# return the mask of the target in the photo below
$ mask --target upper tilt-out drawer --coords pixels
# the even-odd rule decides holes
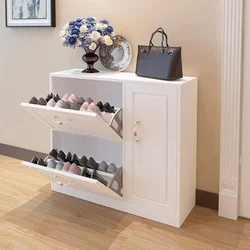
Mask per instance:
[[[106,121],[98,114],[84,111],[78,111],[58,108],[36,105],[25,103],[21,103],[22,108],[23,107],[30,113],[39,120],[45,122],[51,129],[59,131],[71,133],[91,135],[100,137],[119,142],[122,141],[122,137],[116,129],[115,125],[114,125],[116,113],[109,123]],[[117,113],[120,111],[118,109]]]

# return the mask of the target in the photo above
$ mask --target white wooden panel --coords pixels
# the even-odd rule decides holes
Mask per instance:
[[[250,111],[250,86],[249,81],[250,77],[250,73],[249,69],[250,65],[250,28],[249,30],[250,24],[250,2],[245,0],[245,13],[244,18],[245,16],[244,35],[245,33],[244,40],[244,58],[243,65],[244,63],[243,72],[243,88],[242,95],[243,93],[242,118],[242,163],[241,172],[240,195],[240,211],[239,215],[245,217],[250,218],[250,115],[249,117]]]
[[[23,165],[27,167],[31,168],[41,173],[48,178],[53,181],[55,185],[63,186],[67,186],[73,188],[83,190],[89,192],[94,193],[105,196],[115,199],[121,200],[123,198],[117,194],[107,187],[103,185],[103,184],[96,180],[80,176],[66,172],[61,171],[41,166],[27,162],[22,162]]]
[[[35,117],[45,122],[52,129],[59,131],[73,133],[92,135],[97,136],[116,141],[122,141],[121,137],[101,118],[98,114],[89,112],[69,110],[68,109],[54,108],[38,105],[23,103],[20,105],[22,106]]]
[[[164,204],[167,204],[167,165],[168,167],[167,158],[167,128],[168,100],[166,96],[153,95],[137,93],[134,93],[134,121],[139,120],[140,122],[137,127],[138,137],[140,138],[140,142],[134,144],[134,174],[133,178],[134,192],[135,197],[157,202]]]
[[[125,106],[124,135],[124,143],[126,154],[124,157],[125,165],[124,172],[124,190],[126,199],[133,204],[145,207],[161,213],[176,214],[177,200],[177,113],[177,88],[173,87],[138,84],[126,84],[125,89]],[[133,135],[134,124],[136,120],[140,120],[140,125],[138,125],[138,137],[141,139],[139,143],[135,142]]]

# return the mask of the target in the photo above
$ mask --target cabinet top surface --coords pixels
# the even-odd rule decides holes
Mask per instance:
[[[71,78],[77,79],[96,80],[122,82],[131,82],[150,83],[167,84],[176,85],[180,85],[198,78],[194,77],[189,77],[185,76],[181,79],[173,81],[168,81],[155,79],[140,77],[135,74],[136,73],[128,72],[116,72],[104,71],[100,71],[100,73],[91,74],[89,73],[82,73],[82,70],[78,69],[73,69],[69,70],[58,72],[51,73],[50,76],[54,77]]]

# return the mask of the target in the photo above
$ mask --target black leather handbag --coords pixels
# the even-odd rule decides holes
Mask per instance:
[[[144,77],[153,78],[165,80],[174,80],[179,79],[183,77],[182,62],[181,51],[181,47],[170,47],[168,44],[168,39],[167,35],[162,28],[158,28],[152,35],[148,46],[144,46],[140,45],[138,47],[138,55],[137,60],[136,75]],[[162,36],[161,46],[154,46],[153,41],[154,35],[161,32]],[[164,46],[164,38],[166,43],[166,46]]]

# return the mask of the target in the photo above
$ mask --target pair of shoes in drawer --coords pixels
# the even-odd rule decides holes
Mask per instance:
[[[46,100],[47,104],[50,100],[52,100],[56,103],[57,102],[61,99],[59,95],[57,94],[56,94],[51,93],[47,95]]]
[[[115,113],[115,111],[114,106],[111,106],[110,103],[106,102],[104,105],[100,100],[97,104],[97,105],[99,108],[101,112],[114,113]]]
[[[31,161],[31,163],[46,167],[47,165],[47,164],[43,159],[35,157],[33,157]]]
[[[112,162],[109,166],[107,163],[108,162],[103,161],[102,162],[97,165],[99,165],[98,170],[104,172],[110,173],[111,174],[115,174],[117,172],[117,168],[115,164],[113,163]]]
[[[47,169],[48,168],[59,170],[62,170],[64,165],[64,163],[62,162],[56,162],[56,161],[52,159],[52,160],[49,161],[47,165]]]
[[[54,102],[55,103],[59,101],[60,99],[60,98],[58,94],[53,95],[52,92],[50,95],[49,93],[46,99],[46,101],[44,98],[40,98],[39,101],[36,97],[32,97],[32,99],[28,102],[31,104],[33,104],[45,106],[50,106],[52,102],[53,103]]]

